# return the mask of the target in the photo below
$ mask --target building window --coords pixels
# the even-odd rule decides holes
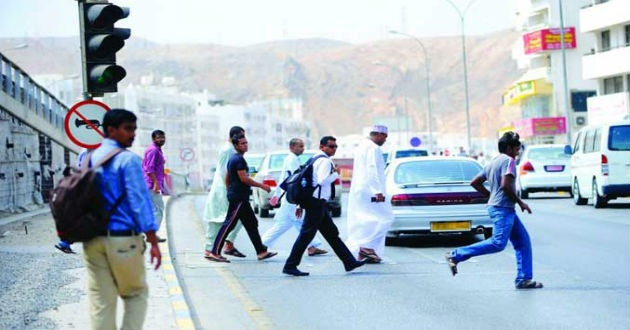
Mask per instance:
[[[600,51],[606,51],[610,50],[610,31],[608,30],[606,30],[601,32],[601,47]]]
[[[616,76],[618,77],[613,77],[604,79],[604,93],[605,95],[610,94],[619,93],[623,91],[623,80],[622,76]]]
[[[597,95],[595,91],[573,91],[575,92],[571,92],[571,102],[573,110],[577,112],[586,112],[587,110],[587,98]]]
[[[626,77],[626,91],[629,92],[630,92],[630,75],[629,73]]]
[[[625,46],[630,46],[630,24],[625,26]]]

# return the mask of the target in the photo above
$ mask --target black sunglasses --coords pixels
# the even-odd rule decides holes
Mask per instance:
[[[332,149],[335,149],[339,146],[335,145],[327,145],[325,146]]]

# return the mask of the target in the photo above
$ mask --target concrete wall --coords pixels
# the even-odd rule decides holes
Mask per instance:
[[[34,205],[45,203],[48,199],[50,189],[61,177],[61,173],[67,162],[72,164],[76,162],[76,153],[70,151],[34,129],[5,110],[0,106],[0,212],[13,212],[28,209]]]

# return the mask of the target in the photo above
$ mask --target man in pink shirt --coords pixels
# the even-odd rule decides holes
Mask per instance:
[[[144,179],[151,193],[154,215],[158,230],[159,230],[163,216],[164,204],[162,196],[166,191],[164,188],[164,168],[165,160],[161,148],[165,143],[165,133],[161,130],[156,130],[151,133],[153,143],[149,145],[145,151],[142,164]],[[167,239],[158,237],[158,242],[163,242]]]

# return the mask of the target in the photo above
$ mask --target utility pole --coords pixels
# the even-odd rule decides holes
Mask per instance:
[[[566,124],[566,136],[567,144],[571,146],[572,121],[571,108],[569,104],[569,96],[567,76],[566,59],[565,34],[565,30],[564,21],[562,0],[558,0],[559,9],[560,25],[560,30],[561,50],[562,60],[563,82],[563,112],[565,116]]]

